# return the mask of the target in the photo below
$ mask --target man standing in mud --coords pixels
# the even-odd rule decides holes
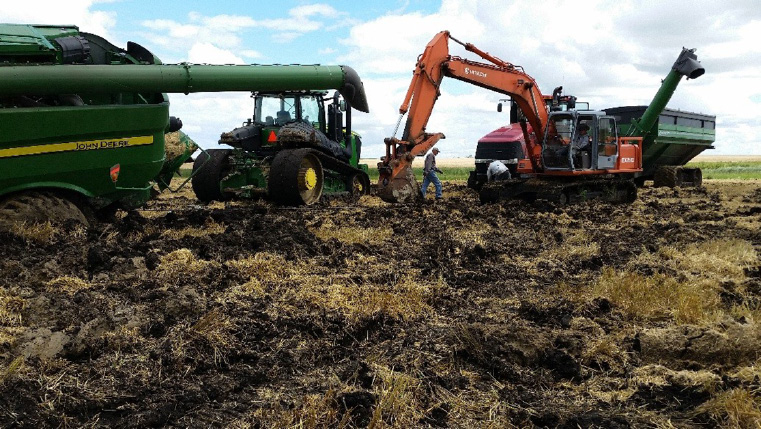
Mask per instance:
[[[431,152],[425,157],[422,188],[421,192],[424,200],[425,198],[427,189],[430,183],[433,183],[435,187],[435,196],[436,200],[442,200],[442,185],[436,173],[444,173],[436,167],[436,162],[435,157],[440,152],[438,148],[433,148]]]

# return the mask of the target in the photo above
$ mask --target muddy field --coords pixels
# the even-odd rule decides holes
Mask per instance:
[[[0,427],[378,427],[608,427],[758,427],[761,421],[761,269],[761,182],[708,182],[705,188],[676,190],[644,188],[634,205],[584,203],[566,207],[516,201],[484,206],[462,185],[445,182],[445,202],[391,207],[370,196],[354,204],[336,199],[313,209],[283,209],[261,201],[197,205],[189,194],[165,195],[142,211],[118,214],[115,222],[84,230],[46,225],[20,227],[0,238]]]

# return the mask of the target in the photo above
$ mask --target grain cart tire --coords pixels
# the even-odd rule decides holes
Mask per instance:
[[[702,170],[699,168],[681,168],[682,176],[682,185],[685,186],[699,187],[702,186]]]
[[[693,186],[697,187],[701,187],[702,185],[703,178],[702,174],[702,170],[700,168],[696,168],[693,174]]]
[[[310,205],[318,202],[322,194],[324,180],[322,164],[312,149],[295,149],[293,150],[282,150],[276,155],[271,164],[268,182],[268,193],[270,200],[278,204],[288,206]]]
[[[85,227],[89,227],[88,219],[80,208],[71,201],[52,192],[40,191],[27,191],[4,198],[0,203],[0,229],[10,229],[15,224],[39,224],[49,222],[56,225],[81,225]]]
[[[681,186],[682,182],[681,167],[671,166],[659,166],[654,173],[654,187],[668,187],[672,188]]]
[[[232,152],[230,149],[211,149],[199,154],[194,162],[193,169],[192,187],[195,194],[198,199],[203,202],[222,201],[230,199],[230,195],[223,193],[220,187],[220,182],[230,171],[229,157]]]

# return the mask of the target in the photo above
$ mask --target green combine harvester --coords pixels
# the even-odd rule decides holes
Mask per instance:
[[[183,133],[174,138],[180,150],[165,151],[165,134],[179,130],[181,122],[170,117],[167,93],[242,91],[264,92],[337,90],[351,107],[368,112],[363,84],[351,67],[310,65],[272,66],[266,65],[224,66],[179,64],[165,65],[147,49],[130,41],[126,50],[118,48],[99,36],[79,31],[76,26],[21,25],[1,24],[0,32],[0,221],[65,221],[69,219],[87,224],[90,214],[107,213],[118,207],[131,208],[141,206],[159,190],[167,187],[169,179],[197,147]],[[270,167],[269,175],[276,176],[284,189],[316,184],[309,169],[317,173],[316,162],[322,161],[321,155],[312,160],[309,148],[314,139],[298,143],[293,136],[288,147],[297,147],[305,157],[291,156],[275,164],[283,170]],[[314,142],[315,150],[324,153],[323,147]]]

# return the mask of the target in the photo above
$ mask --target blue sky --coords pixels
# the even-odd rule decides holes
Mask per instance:
[[[0,22],[74,24],[124,47],[129,39],[145,46],[167,62],[347,64],[356,69],[366,85],[371,112],[354,116],[354,128],[364,136],[364,157],[380,157],[384,141],[393,131],[416,58],[436,32],[449,29],[454,36],[526,69],[546,94],[559,85],[595,108],[648,104],[682,47],[698,48],[697,54],[707,71],[702,78],[681,83],[668,107],[717,115],[716,154],[761,154],[761,126],[757,117],[761,109],[761,44],[757,44],[757,34],[761,34],[761,11],[756,0],[698,0],[687,3],[680,0],[592,0],[574,1],[492,0],[292,1],[224,1],[70,0],[66,1],[28,0],[0,13]],[[472,156],[478,138],[508,121],[505,113],[497,113],[495,106],[501,95],[458,82],[445,80],[427,130],[444,132],[448,138],[439,143],[443,156]],[[219,134],[240,125],[251,112],[249,94],[219,94],[171,95],[172,113],[182,118],[187,132],[204,147],[215,147]],[[452,54],[476,59],[451,43]]]

